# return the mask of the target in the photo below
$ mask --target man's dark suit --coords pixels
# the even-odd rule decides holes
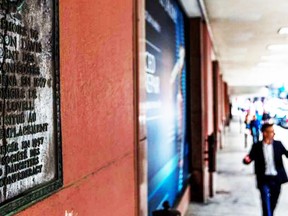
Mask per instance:
[[[273,215],[266,212],[267,208],[267,197],[268,195],[270,200],[268,208],[271,208],[273,213],[276,206],[277,202],[280,192],[281,184],[288,182],[288,178],[283,165],[282,155],[285,155],[288,159],[288,152],[280,141],[273,140],[273,144],[274,157],[275,167],[277,172],[277,176],[265,176],[265,160],[263,150],[263,145],[262,141],[259,142],[253,145],[251,150],[248,156],[252,160],[250,161],[254,161],[255,171],[257,182],[257,186],[260,191],[261,195],[263,211],[263,215]],[[247,163],[244,158],[244,164],[248,164],[251,162]]]

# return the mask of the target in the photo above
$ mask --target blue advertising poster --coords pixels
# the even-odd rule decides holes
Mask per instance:
[[[170,205],[174,205],[179,195],[183,190],[185,182],[188,177],[188,147],[186,135],[186,58],[184,34],[184,16],[179,6],[175,0],[146,0],[146,9],[145,13],[146,27],[146,117],[147,129],[148,151],[148,206],[149,216],[151,212],[157,209],[161,209],[163,201],[168,200]]]

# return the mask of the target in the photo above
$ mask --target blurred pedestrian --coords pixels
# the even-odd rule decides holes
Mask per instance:
[[[269,123],[269,122],[271,118],[270,114],[266,111],[264,110],[262,118],[263,125],[265,123]]]
[[[253,144],[250,152],[243,160],[244,164],[249,164],[254,160],[255,171],[257,182],[257,186],[259,190],[261,195],[263,216],[272,216],[276,206],[280,193],[281,188],[281,184],[288,182],[288,178],[283,165],[282,155],[285,155],[288,159],[288,152],[280,141],[274,140],[274,131],[273,124],[266,123],[262,126],[261,130],[263,134],[263,140],[255,144]]]
[[[253,117],[250,123],[250,127],[251,133],[253,140],[253,144],[257,143],[259,140],[260,123],[261,124],[259,120],[256,117],[256,115],[253,115]]]
[[[247,146],[248,138],[248,134],[249,135],[251,134],[250,127],[250,123],[251,121],[250,116],[250,112],[248,111],[245,116],[245,121],[244,119],[245,127],[244,135],[244,139],[245,149]]]

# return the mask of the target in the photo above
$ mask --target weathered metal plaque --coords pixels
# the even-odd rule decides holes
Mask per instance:
[[[0,215],[10,214],[21,209],[34,202],[50,194],[62,185],[62,172],[60,118],[59,84],[58,19],[58,0],[0,0]]]

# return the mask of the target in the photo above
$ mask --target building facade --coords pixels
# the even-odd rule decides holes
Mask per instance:
[[[222,80],[220,66],[214,56],[211,36],[203,15],[199,17],[187,17],[179,1],[173,0],[153,0],[91,1],[53,1],[57,7],[56,19],[59,24],[59,37],[54,38],[59,52],[59,116],[61,127],[61,144],[57,152],[61,152],[61,164],[62,184],[46,195],[24,205],[20,205],[8,214],[22,216],[68,215],[73,216],[88,215],[151,216],[153,210],[160,209],[163,201],[168,200],[172,206],[184,214],[190,201],[205,202],[208,196],[213,196],[213,174],[215,166],[213,156],[221,146],[221,137],[224,125],[228,118],[227,102],[228,94],[227,86]],[[211,154],[207,154],[211,150],[207,140],[211,134],[215,139]],[[28,7],[31,1],[21,1],[18,6]],[[20,197],[16,196],[2,203],[7,204]],[[48,152],[48,158],[56,155]],[[38,103],[45,103],[45,97]],[[25,194],[19,194],[25,198]]]

